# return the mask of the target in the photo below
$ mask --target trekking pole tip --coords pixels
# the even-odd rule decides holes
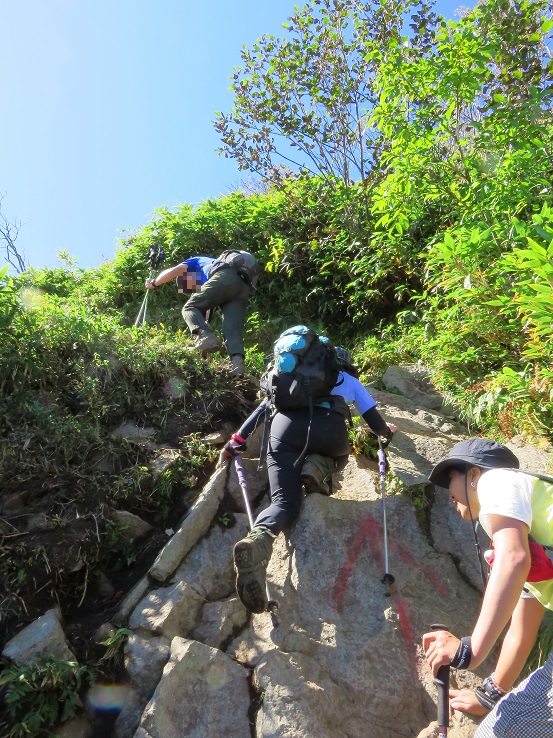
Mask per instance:
[[[386,586],[385,596],[389,597],[396,593],[395,578],[392,574],[386,572],[380,581]]]
[[[269,600],[267,607],[267,610],[270,614],[271,620],[273,627],[278,627],[279,623],[276,614],[276,610],[278,610],[278,602],[274,600]]]

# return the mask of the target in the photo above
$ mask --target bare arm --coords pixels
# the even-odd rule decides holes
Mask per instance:
[[[540,624],[542,620],[545,608],[539,601],[533,598],[520,598],[514,610],[510,625],[504,639],[495,672],[495,680],[499,687],[505,691],[509,691],[520,674],[536,640]]]
[[[504,516],[492,515],[490,519],[495,556],[492,572],[485,593],[482,607],[471,638],[471,647],[472,655],[469,667],[474,668],[484,661],[505,626],[513,614],[530,568],[530,554],[528,546],[528,527],[525,523]],[[451,663],[460,644],[460,640],[447,631],[436,631],[423,635],[423,646],[428,661],[435,674],[440,665]]]
[[[530,568],[530,554],[528,544],[528,526],[523,522],[497,515],[491,515],[490,523],[495,554],[494,563],[485,593],[481,611],[475,626],[471,640],[472,658],[470,664],[471,669],[478,666],[486,657],[514,612]]]
[[[536,639],[545,608],[537,599],[533,598],[520,598],[514,610],[509,628],[504,639],[494,674],[494,678],[497,685],[506,692],[510,690],[521,672]],[[452,688],[450,695],[452,709],[474,715],[485,715],[489,711],[479,702],[474,691],[467,689],[456,690]]]
[[[188,270],[187,264],[180,264],[164,270],[153,279],[147,278],[145,286],[149,289],[153,289],[160,285],[168,282],[175,278],[175,277],[184,275]],[[154,280],[156,284],[153,284]]]

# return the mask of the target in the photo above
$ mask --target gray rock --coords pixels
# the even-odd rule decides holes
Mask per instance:
[[[121,533],[122,545],[132,543],[149,533],[152,529],[151,525],[137,516],[127,511],[121,510],[115,510],[110,515],[110,519],[116,523],[121,529]]]
[[[60,611],[55,608],[50,610],[22,630],[7,643],[2,652],[2,656],[10,659],[19,664],[29,663],[41,657],[51,655],[61,660],[74,661],[75,657],[67,644],[60,620]]]
[[[149,571],[149,575],[154,581],[165,582],[175,571],[188,552],[207,532],[224,495],[227,471],[224,467],[216,471],[196,501],[178,530],[161,551]]]
[[[415,403],[420,407],[432,410],[440,410],[443,406],[443,399],[440,393],[434,388],[428,369],[418,364],[410,365],[392,366],[387,369],[382,379],[384,386],[390,390],[397,390]]]
[[[258,459],[242,458],[242,464],[246,481],[246,486],[250,507],[252,507],[256,499],[261,495],[268,492],[268,476],[266,464],[263,464],[261,471],[258,471]],[[246,510],[242,489],[240,486],[234,462],[229,462],[230,466],[226,489],[228,494],[234,502],[236,510],[246,513]]]
[[[136,692],[132,689],[127,690],[127,696],[121,710],[118,715],[111,734],[112,738],[132,738],[135,734],[135,732],[139,726],[143,711],[149,698],[144,699]]]
[[[149,467],[152,477],[153,482],[156,482],[162,474],[168,470],[178,462],[182,457],[181,453],[175,449],[164,448],[159,450],[155,458],[149,463]]]
[[[144,597],[148,591],[150,585],[148,576],[147,575],[141,578],[124,599],[121,603],[113,619],[113,622],[118,625],[123,625],[127,622],[131,614],[138,604]]]
[[[451,556],[458,568],[460,575],[467,580],[479,591],[483,592],[484,586],[473,534],[471,523],[462,519],[450,499],[448,490],[436,486],[434,497],[434,502],[430,511],[431,533],[434,548],[437,552]],[[477,537],[483,554],[490,546],[490,539],[481,527],[477,525]],[[484,576],[487,577],[488,567],[483,561]]]
[[[113,438],[123,438],[128,440],[145,441],[149,440],[156,434],[156,430],[152,427],[144,428],[139,427],[132,423],[123,423],[115,430],[111,434]]]
[[[227,600],[204,604],[201,623],[191,632],[191,637],[198,641],[214,648],[219,648],[238,630],[243,629],[249,619],[250,615],[237,597],[233,597]]]
[[[149,633],[139,632],[130,636],[124,648],[124,662],[127,675],[136,692],[143,701],[142,708],[152,695],[161,677],[163,669],[169,658],[170,652],[170,642],[168,638],[153,636]]]
[[[251,734],[247,711],[249,704],[248,671],[219,651],[194,641],[176,638],[171,643],[171,658],[164,670],[163,677],[143,715],[140,727],[152,738],[221,738],[246,738]]]
[[[193,587],[185,582],[179,582],[171,587],[157,589],[148,593],[140,603],[130,617],[129,624],[130,629],[141,629],[165,636],[170,639],[176,636],[186,636],[198,623],[204,600]]]
[[[229,529],[223,529],[217,525],[213,526],[208,535],[196,544],[191,550],[177,570],[172,580],[189,582],[206,601],[219,600],[225,598],[234,591],[234,580],[232,552],[235,543],[247,534],[248,528],[247,515],[235,515],[236,524]]]
[[[535,472],[553,475],[553,452],[550,446],[546,448],[540,448],[527,444],[522,438],[517,436],[512,439],[506,444],[515,454],[519,460],[521,469],[530,472]]]

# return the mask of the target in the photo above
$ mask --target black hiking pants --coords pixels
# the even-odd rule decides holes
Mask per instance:
[[[230,355],[239,354],[244,355],[243,336],[247,303],[252,293],[252,288],[243,281],[234,268],[228,267],[219,270],[204,283],[200,292],[192,295],[182,309],[182,314],[189,330],[193,333],[208,329],[205,317],[208,310],[219,307],[222,314],[222,330],[226,348]]]
[[[268,528],[276,535],[290,526],[299,514],[302,502],[301,463],[294,466],[305,446],[309,424],[309,410],[304,408],[277,413],[271,424],[267,461],[271,495],[271,504],[256,518],[255,525],[261,525]],[[350,447],[345,419],[341,414],[333,410],[315,406],[306,453],[315,453],[334,458],[348,456]]]

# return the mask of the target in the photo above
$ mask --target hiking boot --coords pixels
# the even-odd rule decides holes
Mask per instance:
[[[208,330],[203,329],[197,335],[195,341],[195,348],[203,355],[216,351],[221,350],[221,344],[215,335],[215,334]]]
[[[318,454],[309,454],[305,459],[302,467],[301,476],[301,480],[307,494],[316,492],[328,496],[331,494],[332,473],[335,467],[335,463],[333,458],[322,456]]]
[[[232,375],[236,377],[240,377],[244,375],[245,371],[245,365],[243,356],[239,354],[233,354],[232,357],[232,364],[233,366]]]
[[[237,574],[236,585],[236,591],[241,601],[248,610],[255,613],[262,613],[267,609],[268,603],[266,589],[266,571],[271,555],[275,536],[265,527],[254,527],[247,536],[236,543],[233,551],[234,567]]]

